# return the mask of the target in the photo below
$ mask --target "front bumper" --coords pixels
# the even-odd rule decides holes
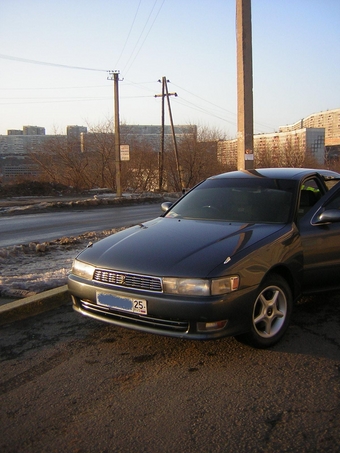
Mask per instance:
[[[113,288],[109,285],[86,280],[72,274],[68,277],[68,286],[72,297],[74,310],[86,316],[115,325],[149,333],[181,338],[202,340],[215,339],[226,336],[244,333],[250,329],[251,322],[252,306],[256,296],[256,287],[237,291],[223,296],[197,297],[181,297],[170,295],[117,288]],[[148,314],[144,315],[114,309],[97,304],[96,299],[97,292],[104,292],[111,295],[126,298],[142,299],[147,300]],[[219,329],[202,331],[202,323],[209,323],[227,320],[225,327]]]

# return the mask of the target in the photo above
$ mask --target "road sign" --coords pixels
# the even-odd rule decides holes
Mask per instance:
[[[120,145],[120,155],[121,161],[129,161],[130,159],[129,149],[129,145]]]

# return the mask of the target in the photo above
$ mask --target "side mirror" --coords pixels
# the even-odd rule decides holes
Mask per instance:
[[[336,209],[330,209],[324,211],[319,215],[316,217],[314,222],[315,224],[332,223],[340,222],[340,210]]]
[[[171,207],[173,203],[171,202],[163,202],[161,205],[161,209],[165,212],[167,212]]]

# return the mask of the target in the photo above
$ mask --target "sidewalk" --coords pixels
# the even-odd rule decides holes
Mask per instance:
[[[17,300],[9,299],[0,299],[0,324],[1,325],[33,316],[38,314],[58,307],[67,303],[71,304],[71,298],[66,285],[53,289],[22,299]]]

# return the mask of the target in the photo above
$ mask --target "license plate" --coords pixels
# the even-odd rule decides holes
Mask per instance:
[[[147,301],[143,299],[139,299],[119,297],[115,295],[104,293],[97,293],[96,298],[97,296],[97,304],[101,306],[118,310],[131,312],[136,313],[143,315],[147,315]]]

